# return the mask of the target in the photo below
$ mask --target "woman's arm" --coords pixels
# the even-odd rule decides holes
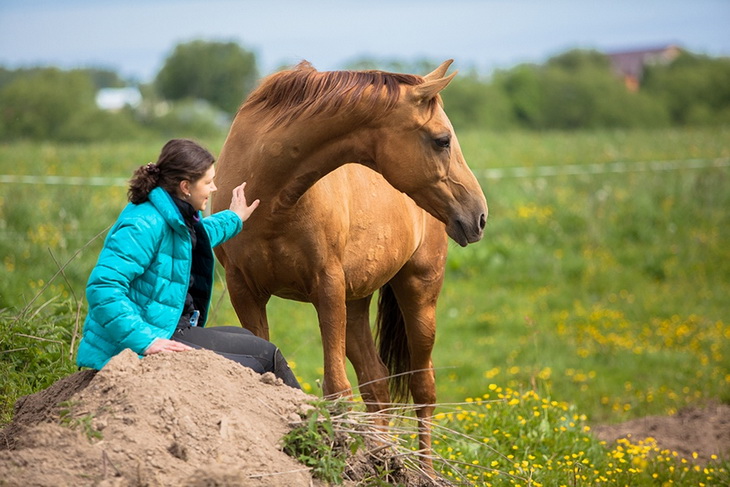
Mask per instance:
[[[134,303],[130,297],[131,282],[147,269],[155,256],[159,239],[159,229],[155,229],[155,221],[140,218],[130,219],[116,223],[107,238],[96,265],[92,271],[87,286],[86,295],[89,306],[89,313],[96,322],[105,329],[108,337],[125,348],[129,348],[141,355],[159,335],[150,325],[144,321],[139,312],[140,303]]]
[[[241,231],[243,224],[251,215],[261,202],[257,199],[248,206],[244,192],[245,182],[234,189],[232,193],[232,200],[229,209],[214,214],[202,220],[211,242],[211,246],[215,247],[231,238]]]

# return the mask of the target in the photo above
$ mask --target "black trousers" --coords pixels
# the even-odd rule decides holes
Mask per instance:
[[[177,328],[171,339],[198,349],[207,349],[250,368],[259,373],[271,372],[289,386],[302,389],[285,359],[278,348],[270,342],[256,336],[245,328],[233,326],[209,327],[186,326]]]

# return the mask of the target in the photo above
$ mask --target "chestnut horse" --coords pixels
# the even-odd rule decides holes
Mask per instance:
[[[232,188],[246,180],[247,200],[261,199],[260,206],[240,234],[215,250],[224,268],[231,300],[242,325],[260,337],[269,338],[266,305],[272,295],[310,303],[316,307],[323,346],[325,395],[352,393],[346,373],[345,357],[353,364],[364,400],[371,411],[381,410],[391,403],[387,377],[391,373],[391,391],[409,391],[418,409],[420,448],[431,451],[429,423],[436,399],[431,353],[435,337],[435,311],[444,276],[448,236],[463,246],[481,239],[488,211],[484,194],[464,159],[451,124],[443,110],[439,93],[456,75],[445,76],[450,60],[425,77],[376,71],[348,71],[318,72],[304,61],[294,69],[271,74],[251,93],[236,115],[218,160],[213,212],[228,207]],[[370,328],[369,305],[375,290],[380,290],[379,327],[380,353],[376,350]]]

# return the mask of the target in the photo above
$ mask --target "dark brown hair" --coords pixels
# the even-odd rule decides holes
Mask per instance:
[[[174,195],[181,181],[186,180],[194,182],[201,178],[216,160],[212,154],[194,141],[186,139],[171,139],[163,147],[156,163],[149,163],[136,169],[130,183],[128,191],[128,198],[130,202],[137,204],[147,201],[150,193],[154,188],[159,186]]]

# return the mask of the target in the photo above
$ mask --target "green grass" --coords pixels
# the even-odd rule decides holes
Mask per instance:
[[[583,457],[605,476],[610,452],[582,430],[585,425],[621,421],[651,414],[671,414],[684,407],[713,399],[730,402],[730,211],[730,170],[728,166],[616,173],[480,178],[491,209],[484,241],[466,248],[450,247],[447,277],[439,303],[437,341],[434,353],[439,401],[459,404],[466,398],[483,398],[492,383],[507,395],[538,393],[539,399],[565,406],[578,417],[575,435],[589,437]],[[4,422],[15,397],[42,387],[71,370],[67,356],[75,322],[86,279],[101,246],[100,236],[125,204],[125,187],[41,186],[0,183],[0,309],[0,359]],[[710,160],[730,158],[730,128],[712,129],[567,133],[461,133],[459,142],[477,175],[487,169],[695,159]],[[135,167],[154,159],[163,141],[158,143],[71,145],[17,143],[0,145],[0,174],[49,174],[127,178]],[[312,305],[275,299],[269,305],[272,339],[285,353],[306,390],[317,393],[322,373],[321,339]],[[497,440],[495,429],[508,432],[516,414],[508,400],[492,404],[470,436]],[[214,325],[236,323],[220,272],[216,283]],[[52,357],[38,366],[46,377],[29,378],[35,358],[18,355],[17,347]],[[537,448],[546,441],[528,436],[516,443],[522,452]],[[468,461],[493,461],[491,454],[469,445],[464,447],[478,456]],[[553,437],[553,468],[561,461],[562,439]],[[545,428],[551,438],[558,423],[525,424],[525,430]],[[546,467],[547,459],[518,459]],[[645,457],[665,456],[648,447]],[[220,141],[211,141],[207,147],[219,151]],[[20,312],[35,296],[39,297],[25,313]],[[66,261],[63,274],[48,282]],[[544,486],[554,482],[542,472]],[[564,485],[582,485],[564,477]],[[497,471],[510,472],[502,462]],[[22,338],[18,333],[47,339]],[[635,485],[655,485],[646,479]],[[499,427],[486,421],[504,421]],[[688,485],[699,485],[697,476]]]
[[[56,380],[73,373],[77,370],[74,358],[74,345],[79,343],[72,338],[83,324],[78,305],[71,298],[40,301],[21,310],[0,309],[0,427],[11,420],[15,401],[20,397],[50,387]]]
[[[730,204],[730,169],[718,168],[611,174],[558,176],[547,178],[514,178],[486,182],[486,190],[491,206],[485,241],[465,249],[453,249],[442,304],[437,350],[459,350],[455,355],[467,367],[490,372],[490,376],[514,387],[527,387],[539,372],[550,369],[553,396],[578,404],[594,421],[619,420],[640,415],[670,412],[707,397],[728,398],[727,296],[730,289],[730,219],[726,210]],[[715,140],[730,140],[728,132],[662,134],[646,137],[645,145],[658,148],[652,153],[648,147],[622,147],[618,159],[631,161],[634,153],[644,156],[639,160],[659,160],[671,156],[659,148],[665,145],[678,148],[672,159],[728,157],[728,150]],[[569,147],[582,147],[584,163],[594,163],[616,135],[585,135],[597,145],[595,151],[587,150],[582,136],[570,145],[565,134],[557,134],[570,162],[580,163]],[[455,395],[446,386],[439,389],[454,400],[479,389],[477,375],[455,372]],[[537,166],[553,163],[554,154],[536,161]],[[621,136],[637,146],[641,138]],[[590,376],[590,385],[575,379]],[[473,166],[484,167],[481,160],[471,160]],[[547,145],[558,143],[546,135]]]
[[[607,445],[594,437],[586,423],[587,418],[576,406],[551,399],[531,390],[521,392],[491,383],[480,397],[467,399],[465,404],[447,408],[436,416],[434,447],[441,459],[436,463],[444,477],[460,485],[499,486],[531,486],[536,487],[600,485],[609,486],[705,486],[726,485],[730,477],[730,462],[713,457],[707,464],[701,467],[671,451],[661,448],[653,438],[621,440],[615,445]]]

